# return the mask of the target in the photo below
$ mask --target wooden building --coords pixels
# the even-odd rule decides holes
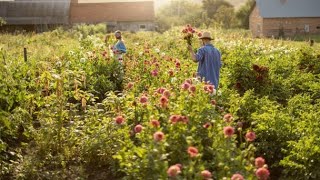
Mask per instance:
[[[290,37],[298,35],[316,34],[320,34],[320,0],[256,0],[255,5],[250,15],[249,23],[252,34],[256,37]]]
[[[10,26],[26,28],[30,27],[40,31],[46,30],[47,26],[58,25],[69,25],[81,23],[90,24],[105,23],[109,31],[120,30],[130,31],[149,30],[155,30],[154,19],[155,21],[154,0],[0,0],[0,15],[6,22],[6,27]]]
[[[138,31],[141,30],[154,30],[155,28],[154,22],[155,18],[154,5],[154,0],[72,0],[70,14],[70,21],[72,24],[77,23],[107,23],[107,30],[112,31],[119,29],[120,30]]]

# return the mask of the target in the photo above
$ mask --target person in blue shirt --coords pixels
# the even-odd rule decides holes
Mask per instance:
[[[221,60],[221,55],[220,51],[211,44],[211,42],[212,38],[210,33],[208,32],[204,32],[199,38],[202,42],[202,47],[198,49],[199,50],[195,53],[191,45],[188,46],[188,51],[189,49],[193,61],[198,63],[198,67],[197,74],[201,79],[201,80],[209,83],[215,86],[215,89],[218,89],[219,83],[220,69],[222,65]]]
[[[113,48],[113,52],[118,60],[121,62],[122,62],[123,58],[123,53],[124,55],[127,51],[126,47],[122,39],[122,35],[120,31],[116,31],[115,33],[115,37],[117,40],[117,41]]]

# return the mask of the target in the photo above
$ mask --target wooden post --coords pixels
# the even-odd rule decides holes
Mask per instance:
[[[27,62],[27,48],[24,48],[24,61]]]
[[[5,56],[4,53],[2,53],[3,63],[6,64]]]

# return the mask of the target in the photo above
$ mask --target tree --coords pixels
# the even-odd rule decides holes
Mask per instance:
[[[160,31],[164,31],[168,29],[173,26],[178,26],[187,24],[191,24],[194,26],[200,26],[202,23],[202,17],[201,19],[202,12],[201,5],[194,3],[189,0],[174,0],[176,1],[172,1],[158,10],[156,14],[156,21],[158,25],[158,30]]]
[[[239,24],[239,27],[247,29],[249,29],[249,18],[252,11],[255,5],[255,0],[247,0],[245,4],[237,11],[236,16],[238,20]]]
[[[214,17],[216,14],[219,8],[223,6],[228,7],[234,8],[233,7],[229,2],[228,2],[224,0],[203,0],[202,3],[202,7],[204,11],[206,11],[209,18],[214,18]]]
[[[221,25],[221,27],[226,29],[231,28],[236,26],[236,18],[234,10],[234,9],[235,8],[226,6],[222,5],[224,6],[220,6],[215,14],[214,19],[217,23]]]
[[[0,18],[0,26],[2,26],[6,24],[6,22],[1,16]]]
[[[190,13],[188,13],[183,16],[183,20],[184,24],[191,24],[196,27],[198,27],[202,25],[203,23],[203,17],[202,19],[203,10],[202,10],[200,5],[195,5],[193,9],[193,10],[190,11]]]
[[[203,23],[206,27],[206,28],[210,28],[208,27],[213,23],[213,19],[209,18],[207,12],[202,12],[201,17],[201,19]]]

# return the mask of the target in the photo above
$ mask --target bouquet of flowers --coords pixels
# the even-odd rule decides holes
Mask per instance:
[[[203,35],[202,34],[201,32],[197,32],[192,26],[188,24],[182,31],[184,40],[186,40],[188,45],[191,45],[192,41],[192,39],[194,36],[195,33],[196,35],[196,32],[199,37]]]

